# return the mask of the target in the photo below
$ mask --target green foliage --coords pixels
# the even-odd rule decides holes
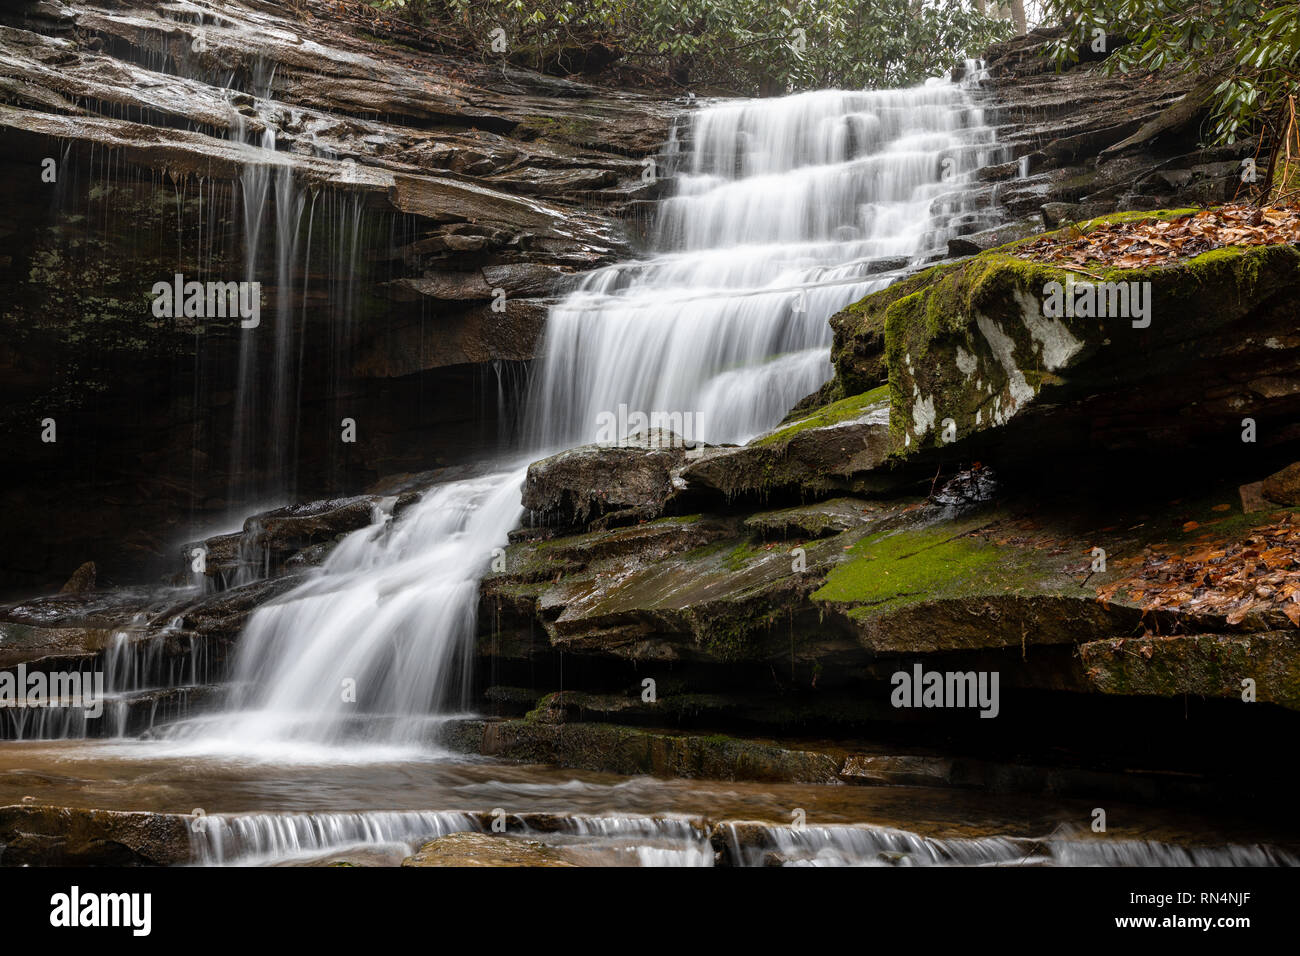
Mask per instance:
[[[1128,39],[1106,61],[1107,68],[1119,71],[1176,69],[1195,72],[1213,79],[1213,125],[1206,138],[1228,144],[1249,133],[1261,117],[1276,117],[1295,90],[1300,60],[1300,0],[1046,0],[1047,20],[1067,24],[1067,33],[1057,41],[1054,52],[1060,65],[1076,60],[1107,32]]]
[[[567,72],[581,67],[588,51],[600,46],[605,61],[617,60],[665,76],[680,85],[741,94],[780,93],[823,87],[880,87],[910,84],[944,72],[963,57],[977,57],[990,43],[1010,35],[1011,24],[979,14],[971,0],[371,0],[378,7],[458,31],[466,43],[490,58],[490,36],[497,27],[505,32],[506,50],[495,54],[535,68]]]

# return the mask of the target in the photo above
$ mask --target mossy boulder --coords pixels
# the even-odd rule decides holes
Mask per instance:
[[[1103,607],[1096,602],[1093,589],[1080,586],[1089,575],[1076,554],[1054,552],[1013,536],[1008,516],[986,513],[965,519],[872,534],[855,543],[810,599],[830,617],[842,620],[867,648],[878,654],[934,653],[1029,645],[1075,643],[1108,628],[1117,631],[1134,626],[1141,614],[1131,607]]]
[[[877,388],[812,410],[741,447],[708,448],[696,461],[688,462],[681,474],[690,487],[708,489],[729,497],[748,496],[762,497],[780,492],[796,492],[806,497],[821,497],[835,493],[870,493],[891,489],[898,482],[888,470],[882,470],[890,451],[888,390]]]
[[[1052,408],[1060,426],[1061,409],[1069,403],[1088,404],[1093,438],[1114,445],[1132,437],[1104,417],[1119,418],[1139,399],[1147,405],[1149,441],[1176,444],[1197,433],[1223,428],[1232,416],[1258,412],[1286,416],[1300,399],[1300,383],[1286,373],[1295,366],[1292,301],[1300,294],[1300,251],[1290,246],[1227,247],[1160,267],[1121,269],[1089,264],[1076,270],[1020,259],[1016,242],[955,264],[936,266],[867,297],[832,318],[836,338],[832,355],[840,393],[856,392],[889,380],[891,456],[897,461],[1005,426],[1032,408]],[[1109,222],[1180,213],[1117,214]]]

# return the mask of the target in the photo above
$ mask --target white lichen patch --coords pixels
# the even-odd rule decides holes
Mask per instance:
[[[968,380],[973,375],[978,366],[978,359],[973,355],[969,353],[959,344],[956,348],[956,363],[959,369]]]
[[[933,428],[936,418],[936,414],[933,395],[923,400],[918,398],[912,409],[912,415],[914,430],[918,437],[922,436]]]
[[[1015,413],[1020,406],[1032,400],[1036,393],[1025,377],[1015,360],[1015,341],[1005,333],[997,323],[982,314],[976,317],[977,325],[987,341],[994,356],[1002,366],[1007,376],[1007,384],[1008,408],[1003,413],[1000,407],[995,417],[995,424],[1001,424]]]
[[[1065,366],[1083,347],[1083,343],[1073,336],[1063,322],[1055,318],[1044,316],[1037,301],[1017,289],[1014,296],[1021,308],[1023,322],[1032,339],[1038,344],[1043,368],[1049,371],[1055,371]]]

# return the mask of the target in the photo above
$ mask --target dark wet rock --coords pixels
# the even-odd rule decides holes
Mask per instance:
[[[563,851],[539,842],[514,836],[466,831],[440,837],[425,844],[413,855],[402,861],[402,867],[568,867],[578,865],[564,858]]]
[[[1243,513],[1256,513],[1272,509],[1272,504],[1263,497],[1263,481],[1258,481],[1239,486],[1238,491],[1240,498]]]
[[[455,740],[472,745],[476,735],[481,738],[474,752],[507,759],[548,763],[566,767],[629,774],[781,782],[826,783],[835,781],[841,764],[829,754],[786,749],[762,743],[717,735],[709,737],[655,733],[634,728],[604,724],[556,724],[525,720],[466,722]]]
[[[642,159],[660,149],[677,108],[659,99],[452,57],[411,39],[397,20],[352,20],[346,10],[312,2],[310,10],[234,0],[202,25],[206,50],[194,48],[201,24],[154,5],[128,1],[107,6],[59,5],[56,18],[29,4],[0,14],[0,158],[5,208],[29,227],[12,234],[0,269],[12,282],[1,347],[0,438],[13,457],[0,493],[12,537],[34,542],[5,565],[0,595],[55,589],[86,559],[96,562],[101,582],[149,580],[170,569],[178,543],[242,514],[241,489],[277,486],[291,472],[297,485],[254,500],[329,497],[362,487],[387,473],[452,465],[497,436],[497,422],[483,422],[485,372],[516,379],[535,353],[547,304],[568,276],[628,254],[628,237],[621,216],[641,185]],[[263,286],[263,330],[269,328],[281,293],[274,243],[284,189],[269,187],[259,250],[246,250],[243,217],[228,215],[254,173],[277,181],[291,176],[303,208],[301,244],[289,281],[307,297],[290,324],[302,349],[298,438],[279,465],[257,456],[231,475],[235,389],[243,343],[237,322],[189,318],[157,322],[146,309],[152,283],[174,274],[243,280],[251,257]],[[361,424],[355,454],[339,453],[334,401],[345,393],[347,414]],[[58,159],[58,183],[27,189],[34,156]],[[48,415],[59,422],[58,446],[33,440],[32,423]],[[258,334],[254,364],[267,372],[271,337]],[[349,288],[325,287],[325,272],[349,275]],[[140,232],[162,214],[170,228]],[[493,310],[496,289],[505,291],[504,311]],[[202,387],[180,384],[198,368]],[[355,246],[355,261],[329,259]],[[269,133],[276,149],[256,148]]]
[[[0,621],[0,667],[10,667],[18,664],[50,659],[60,660],[85,658],[101,652],[114,633],[112,627],[45,627],[10,621]]]
[[[935,502],[944,505],[956,507],[972,505],[991,501],[997,496],[998,484],[994,470],[986,467],[979,467],[963,471],[948,480],[932,497]]]
[[[96,566],[92,560],[81,564],[60,590],[60,593],[79,593],[94,590],[96,581]]]
[[[34,664],[43,660],[54,667],[88,658],[101,652],[115,632],[133,627],[139,616],[155,605],[157,600],[147,593],[122,590],[71,592],[0,606],[0,667],[10,667],[19,663]]]
[[[1038,234],[1043,230],[1043,217],[1032,216],[1010,223],[1001,225],[949,240],[948,251],[951,256],[963,256],[972,255]]]
[[[985,86],[995,101],[1000,138],[1015,160],[985,173],[999,201],[1013,217],[1043,213],[1050,229],[1063,220],[1079,221],[1119,210],[1154,209],[1228,201],[1241,187],[1241,160],[1257,156],[1257,141],[1249,137],[1227,147],[1201,148],[1200,141],[1208,106],[1194,76],[1170,71],[1109,75],[1102,70],[1103,57],[1084,49],[1082,63],[1058,73],[1046,50],[1060,30],[1043,28],[992,46],[985,57],[990,77]]]
[[[865,696],[858,692],[840,693],[826,689],[801,695],[792,691],[767,693],[740,690],[693,692],[667,681],[656,682],[654,700],[647,700],[645,685],[639,685],[623,694],[598,694],[579,691],[555,691],[535,701],[526,714],[529,720],[542,723],[601,722],[655,727],[706,728],[721,726],[743,726],[757,732],[778,731],[789,734],[800,728],[839,728],[850,732],[875,721],[888,721],[894,716],[883,697]]]
[[[1087,681],[1100,692],[1110,694],[1174,697],[1189,694],[1232,699],[1245,703],[1249,691],[1256,702],[1276,704],[1292,710],[1300,710],[1300,641],[1294,628],[1283,631],[1248,634],[1194,634],[1107,639],[1085,643],[1078,650]]]
[[[883,505],[863,499],[851,498],[838,498],[812,504],[754,514],[744,519],[744,526],[766,539],[797,540],[814,539],[838,534],[865,525],[881,512]]]
[[[189,820],[183,815],[39,806],[11,806],[0,808],[0,866],[94,866],[171,865],[191,862]]]
[[[618,444],[591,444],[573,449],[529,465],[523,492],[523,503],[535,522],[577,527],[600,519],[604,525],[657,518],[673,509],[685,486],[678,474],[681,465],[696,453],[675,434],[656,429],[625,439]]]
[[[1262,496],[1277,504],[1292,506],[1300,506],[1300,461],[1290,465],[1264,480],[1260,489]]]
[[[241,571],[245,580],[273,576],[278,573],[292,557],[314,546],[334,543],[347,533],[372,525],[383,500],[369,495],[292,505],[254,515],[246,519],[242,532],[216,536],[184,546],[182,554],[186,564],[190,564],[195,550],[201,549],[204,556],[204,575],[223,587],[240,582]],[[387,513],[391,514],[398,499],[394,497],[387,501]]]
[[[902,786],[942,786],[949,785],[953,769],[952,758],[903,755],[852,755],[846,760],[839,777],[848,783]]]

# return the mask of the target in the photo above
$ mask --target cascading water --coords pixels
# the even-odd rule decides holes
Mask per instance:
[[[549,315],[545,354],[537,374],[531,411],[531,436],[550,448],[591,439],[598,417],[625,404],[632,410],[694,423],[694,440],[743,441],[776,424],[797,401],[814,391],[830,376],[828,316],[896,278],[901,269],[945,251],[957,222],[975,214],[966,181],[971,170],[1000,158],[991,128],[965,88],[938,80],[918,89],[879,92],[817,91],[779,99],[722,103],[691,114],[671,143],[667,164],[674,175],[675,194],[662,203],[654,235],[655,256],[594,271]]]
[[[437,486],[395,524],[391,514],[378,513],[374,524],[345,538],[313,579],[255,613],[243,634],[233,674],[232,713],[173,729],[181,736],[195,734],[233,749],[254,749],[267,743],[281,757],[273,742],[303,740],[331,743],[359,736],[399,743],[417,743],[427,738],[432,703],[455,705],[466,701],[478,584],[496,546],[521,517],[519,491],[522,469]]]
[[[523,441],[530,461],[553,449],[593,438],[599,415],[624,404],[647,413],[690,413],[701,425],[692,439],[741,441],[775,425],[793,404],[829,377],[830,314],[942,250],[959,221],[973,213],[965,179],[998,149],[968,89],[938,80],[918,89],[882,92],[821,91],[779,99],[720,103],[691,114],[670,145],[668,163],[677,187],[662,207],[651,257],[592,272],[551,314]],[[415,745],[428,738],[428,715],[464,704],[480,576],[520,515],[521,463],[489,475],[439,486],[391,527],[387,519],[346,538],[312,580],[255,613],[240,639],[231,712],[176,731],[243,750],[275,741],[333,743],[352,737]]]

